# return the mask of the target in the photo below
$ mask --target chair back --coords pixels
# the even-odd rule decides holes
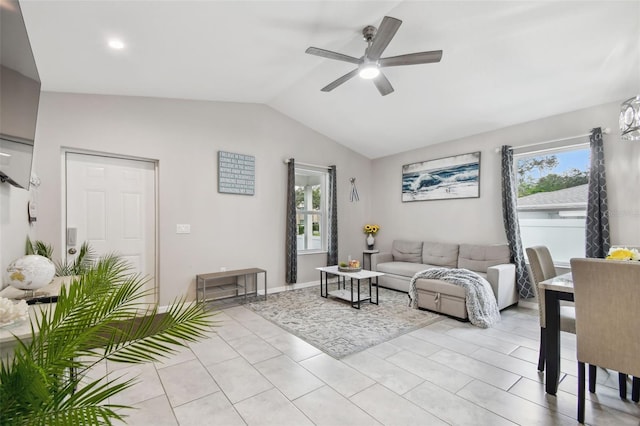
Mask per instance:
[[[576,316],[577,353],[578,361],[614,370],[622,373],[640,377],[640,292],[640,261],[619,261],[599,259],[571,259],[571,264],[573,279]]]
[[[545,303],[544,292],[539,291],[538,283],[558,275],[557,274],[550,252],[546,246],[536,246],[526,248],[526,251],[529,262],[533,280],[533,289],[539,304],[540,324],[541,328],[546,328],[545,311]]]

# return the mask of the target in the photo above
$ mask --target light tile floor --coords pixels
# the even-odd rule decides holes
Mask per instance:
[[[107,365],[109,373],[125,377],[139,376],[140,382],[118,396],[114,402],[135,406],[136,410],[127,412],[129,425],[295,425],[563,425],[576,424],[577,385],[574,335],[562,333],[562,377],[557,397],[545,395],[542,375],[537,370],[539,324],[537,311],[521,307],[502,311],[502,321],[492,328],[484,330],[449,318],[337,361],[244,307],[227,308],[217,315],[220,325],[208,339],[191,345],[164,362],[139,366]],[[640,425],[640,405],[618,398],[617,373],[599,369],[597,394],[587,394],[586,421],[594,425]]]

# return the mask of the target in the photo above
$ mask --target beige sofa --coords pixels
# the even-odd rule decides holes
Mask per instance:
[[[518,302],[518,296],[515,283],[515,265],[510,262],[508,245],[480,245],[394,240],[390,252],[374,253],[371,257],[371,270],[385,273],[378,280],[380,286],[405,292],[409,292],[409,282],[416,273],[433,267],[464,268],[475,272],[486,279],[490,283],[498,305],[501,310]],[[436,279],[417,279],[418,307],[453,316],[462,319],[467,319],[466,300],[464,289],[451,283]]]

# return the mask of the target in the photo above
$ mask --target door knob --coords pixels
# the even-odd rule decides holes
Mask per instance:
[[[70,248],[68,251],[68,253],[72,255],[75,254],[76,254],[77,250],[74,248]]]

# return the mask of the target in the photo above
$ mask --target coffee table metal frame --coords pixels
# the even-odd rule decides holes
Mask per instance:
[[[379,301],[379,294],[378,277],[385,274],[379,272],[364,270],[357,272],[345,272],[339,271],[338,266],[321,267],[315,268],[320,271],[320,292],[322,297],[332,296],[350,302],[351,306],[356,309],[360,309],[361,302],[368,300],[370,303],[378,305]],[[329,275],[334,275],[338,277],[338,290],[330,292],[328,290],[328,285]],[[367,280],[369,288],[368,294],[361,294],[361,287],[360,289],[361,280]],[[346,290],[346,280],[348,277],[350,281],[350,292]],[[375,302],[372,297],[372,287],[375,286]],[[356,284],[354,294],[354,281]],[[375,278],[375,282],[371,281]]]

